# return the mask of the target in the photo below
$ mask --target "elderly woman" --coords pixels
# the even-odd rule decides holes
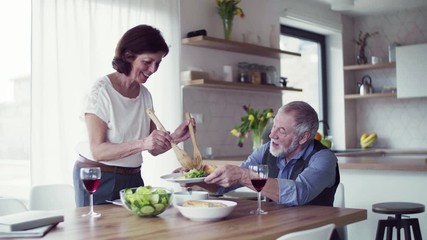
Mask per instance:
[[[89,206],[89,196],[82,185],[79,173],[81,167],[101,167],[102,175],[100,184],[94,195],[94,204],[103,204],[107,200],[119,199],[119,191],[124,188],[136,187],[144,185],[140,170],[143,161],[141,151],[147,151],[154,156],[168,151],[171,147],[171,143],[178,143],[189,138],[188,121],[184,122],[171,134],[157,129],[146,113],[147,108],[154,109],[151,94],[144,85],[153,73],[157,71],[163,58],[168,54],[169,49],[159,30],[147,25],[139,25],[127,31],[118,42],[112,64],[116,71],[102,77],[96,81],[88,95],[84,110],[84,117],[88,134],[88,142],[79,144],[78,149],[79,157],[75,164],[73,175],[77,206]]]

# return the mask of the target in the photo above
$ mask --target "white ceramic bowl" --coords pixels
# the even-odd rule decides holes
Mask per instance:
[[[181,203],[174,205],[179,211],[183,216],[193,221],[216,221],[226,217],[232,212],[235,207],[236,207],[237,203],[233,201],[221,200],[200,200],[200,201],[224,203],[228,207],[183,207]]]
[[[179,192],[174,192],[172,198],[173,204],[175,205],[179,203],[181,203],[188,200],[204,200],[208,199],[208,192],[206,191],[190,191],[192,192],[186,191],[181,191]]]

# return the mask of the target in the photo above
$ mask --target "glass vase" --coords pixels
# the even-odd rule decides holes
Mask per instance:
[[[356,58],[357,65],[358,64],[366,64],[367,62],[367,58],[365,54],[365,49],[364,47],[360,47],[359,49],[359,53]]]
[[[253,131],[251,134],[251,136],[253,144],[253,151],[254,151],[259,148],[262,144],[262,132]]]
[[[225,18],[221,20],[223,21],[224,34],[224,38],[227,40],[231,40],[232,29],[233,23],[233,19],[231,18]]]

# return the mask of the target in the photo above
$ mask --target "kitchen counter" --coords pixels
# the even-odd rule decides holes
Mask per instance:
[[[388,149],[371,149],[369,150],[354,149],[346,151],[335,151],[337,156],[340,169],[372,170],[408,171],[427,172],[427,150],[410,150]],[[219,166],[228,164],[235,165],[240,165],[241,162],[246,159],[246,156],[233,156],[231,157],[223,157],[211,160],[205,160],[209,164],[213,164]]]
[[[371,149],[369,150],[339,152],[335,153],[339,161],[340,169],[348,169],[371,170],[385,170],[408,171],[427,171],[427,150],[411,150],[389,149]]]

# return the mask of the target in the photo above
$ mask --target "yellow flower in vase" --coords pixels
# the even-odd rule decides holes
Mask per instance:
[[[241,1],[239,0],[216,0],[218,13],[220,16],[223,22],[224,31],[224,35],[225,39],[230,40],[231,36],[233,21],[235,15],[239,16],[242,18],[244,17],[244,13],[242,9],[236,6]]]
[[[238,138],[237,141],[239,147],[243,147],[243,143],[247,138],[251,137],[253,144],[253,149],[258,148],[262,143],[262,134],[269,120],[274,117],[273,115],[273,111],[271,108],[267,108],[262,111],[254,109],[245,105],[243,108],[247,114],[241,118],[241,123],[233,128],[230,132],[232,135]]]

